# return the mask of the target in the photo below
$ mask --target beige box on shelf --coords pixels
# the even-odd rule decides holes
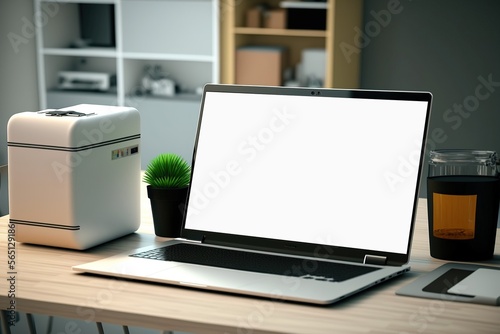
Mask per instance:
[[[246,13],[246,26],[249,27],[258,28],[262,26],[262,10],[259,6],[248,9]]]
[[[236,84],[261,85],[279,86],[282,85],[283,70],[286,68],[286,49],[278,46],[248,46],[237,49],[236,54],[236,63],[235,80]]]
[[[286,29],[287,23],[287,19],[286,10],[284,9],[273,9],[266,11],[264,17],[264,28],[279,29]]]

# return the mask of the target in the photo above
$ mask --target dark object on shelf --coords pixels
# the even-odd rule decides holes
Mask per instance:
[[[306,8],[287,8],[287,29],[296,29],[319,30],[326,30],[326,9]]]
[[[110,47],[115,47],[115,27],[114,6],[110,4],[79,4],[81,39],[87,41],[89,46]]]

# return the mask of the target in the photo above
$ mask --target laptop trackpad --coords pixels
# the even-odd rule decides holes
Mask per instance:
[[[107,275],[111,273],[119,277],[139,277],[144,275],[148,275],[155,272],[168,270],[169,268],[177,266],[179,263],[163,261],[164,262],[156,261],[145,261],[138,258],[131,257],[127,257],[125,262],[123,260],[123,256],[119,255],[92,262],[79,265],[73,267],[74,270],[82,272],[88,272]]]
[[[262,275],[260,274],[220,268],[189,264],[180,264],[174,267],[156,272],[147,276],[153,279],[167,280],[173,283],[178,283],[182,285],[198,287],[207,287],[227,289],[233,290],[248,285],[258,279],[262,279]]]

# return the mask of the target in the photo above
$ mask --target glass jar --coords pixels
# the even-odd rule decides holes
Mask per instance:
[[[437,176],[454,175],[498,176],[497,165],[497,155],[495,151],[472,150],[456,149],[446,149],[444,150],[435,150],[430,152],[429,169],[429,177]]]
[[[500,199],[500,181],[497,168],[497,154],[493,151],[471,150],[455,150],[449,149],[431,151],[430,156],[427,183],[427,195],[430,245],[431,256],[442,259],[451,260],[484,260],[493,257]]]

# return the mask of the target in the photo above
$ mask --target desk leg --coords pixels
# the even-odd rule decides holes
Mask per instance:
[[[26,315],[27,319],[28,326],[29,328],[30,334],[36,334],[36,327],[34,319],[32,314],[27,313]]]
[[[96,324],[98,331],[99,334],[104,334],[104,331],[103,326],[101,322],[96,322]]]
[[[8,320],[8,316],[7,311],[3,310],[2,310],[0,314],[1,314],[1,325],[2,333],[7,334],[11,334],[10,328],[7,318]]]

